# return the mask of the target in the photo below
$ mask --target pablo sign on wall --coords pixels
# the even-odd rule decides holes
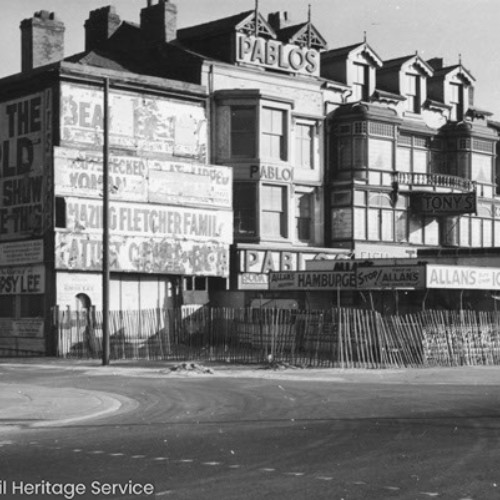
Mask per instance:
[[[319,76],[320,64],[320,54],[317,50],[290,44],[284,44],[278,41],[265,39],[260,37],[251,36],[241,33],[237,33],[236,38],[236,61],[248,64],[265,67],[286,72],[291,72],[315,76]]]

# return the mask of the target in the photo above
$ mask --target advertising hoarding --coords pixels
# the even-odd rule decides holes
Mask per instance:
[[[112,201],[109,207],[109,226],[111,233],[130,236],[170,238],[174,240],[209,241],[221,243],[232,243],[233,236],[232,225],[232,212],[148,204],[117,202]],[[66,198],[66,228],[78,233],[95,233],[103,229],[103,209],[102,202],[90,199]]]
[[[158,153],[195,158],[203,161],[206,156],[206,141],[207,135],[205,109],[202,103],[183,102],[163,97],[132,94],[116,91],[110,91],[110,125],[109,138],[111,147],[118,147],[141,152]],[[67,83],[61,83],[61,141],[66,142],[100,146],[103,140],[103,89]]]
[[[35,294],[40,294],[45,292],[45,267],[42,265],[28,265],[26,266],[4,267],[0,269],[0,295]]]
[[[201,241],[179,240],[170,238],[111,235],[109,248],[110,256],[110,270],[115,271],[163,274],[198,275],[224,277],[229,276],[229,244],[212,241]],[[56,268],[63,270],[77,270],[102,271],[102,234],[98,233],[80,234],[58,231],[56,235]]]
[[[22,264],[40,263],[43,262],[43,240],[38,239],[36,240],[25,240],[18,242],[12,242],[0,243],[0,266],[10,266]]]
[[[453,265],[441,265],[427,264],[426,286],[429,288],[450,289],[500,290],[500,268],[486,267],[477,267]]]
[[[50,142],[51,130],[50,114],[46,111],[51,105],[50,94],[38,93],[15,100],[0,103],[0,240],[29,238],[42,233],[47,222],[44,218],[44,207],[50,197],[48,191],[50,171],[47,161],[50,148],[45,146]]]
[[[394,265],[392,266],[357,266],[356,271],[356,282],[357,288],[362,289],[421,289],[425,288],[425,265],[407,265]]]

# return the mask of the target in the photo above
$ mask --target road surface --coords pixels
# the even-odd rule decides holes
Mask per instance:
[[[0,494],[0,499],[98,499],[129,500],[148,499],[294,499],[365,500],[412,499],[494,500],[500,498],[500,413],[499,368],[475,373],[471,384],[460,370],[424,377],[418,369],[409,381],[406,370],[396,371],[388,381],[380,371],[366,372],[360,378],[339,370],[329,370],[312,380],[304,370],[289,377],[262,371],[251,377],[210,375],[177,376],[164,370],[103,369],[92,370],[0,364],[1,383],[32,384],[43,388],[105,391],[127,399],[119,411],[96,418],[66,422],[48,427],[33,427],[26,418],[22,429],[14,428],[0,433]]]

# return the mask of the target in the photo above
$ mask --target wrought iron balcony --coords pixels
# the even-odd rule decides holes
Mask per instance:
[[[418,173],[396,172],[392,174],[394,183],[395,182],[401,187],[402,185],[415,186],[423,186],[435,188],[441,188],[456,189],[468,192],[476,189],[476,182],[461,177],[443,174],[433,173]]]

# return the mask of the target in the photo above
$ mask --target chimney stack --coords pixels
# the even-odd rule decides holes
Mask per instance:
[[[109,6],[91,11],[88,19],[85,23],[85,50],[89,51],[94,49],[109,39],[118,28],[121,23],[120,17],[116,13],[114,6]]]
[[[42,66],[62,60],[64,56],[64,23],[57,18],[54,13],[43,10],[35,13],[33,17],[22,21],[20,25],[21,33],[21,70],[24,72]]]
[[[272,30],[278,31],[292,24],[287,11],[276,11],[278,12],[268,13],[268,21],[269,25],[274,29]]]
[[[429,60],[427,62],[434,70],[438,70],[443,68],[443,58],[439,58],[437,57]]]
[[[147,6],[141,10],[140,17],[140,23],[141,29],[148,38],[153,42],[170,42],[176,38],[177,24],[177,6],[168,0],[159,0],[157,4],[153,4],[153,0],[147,0]]]

